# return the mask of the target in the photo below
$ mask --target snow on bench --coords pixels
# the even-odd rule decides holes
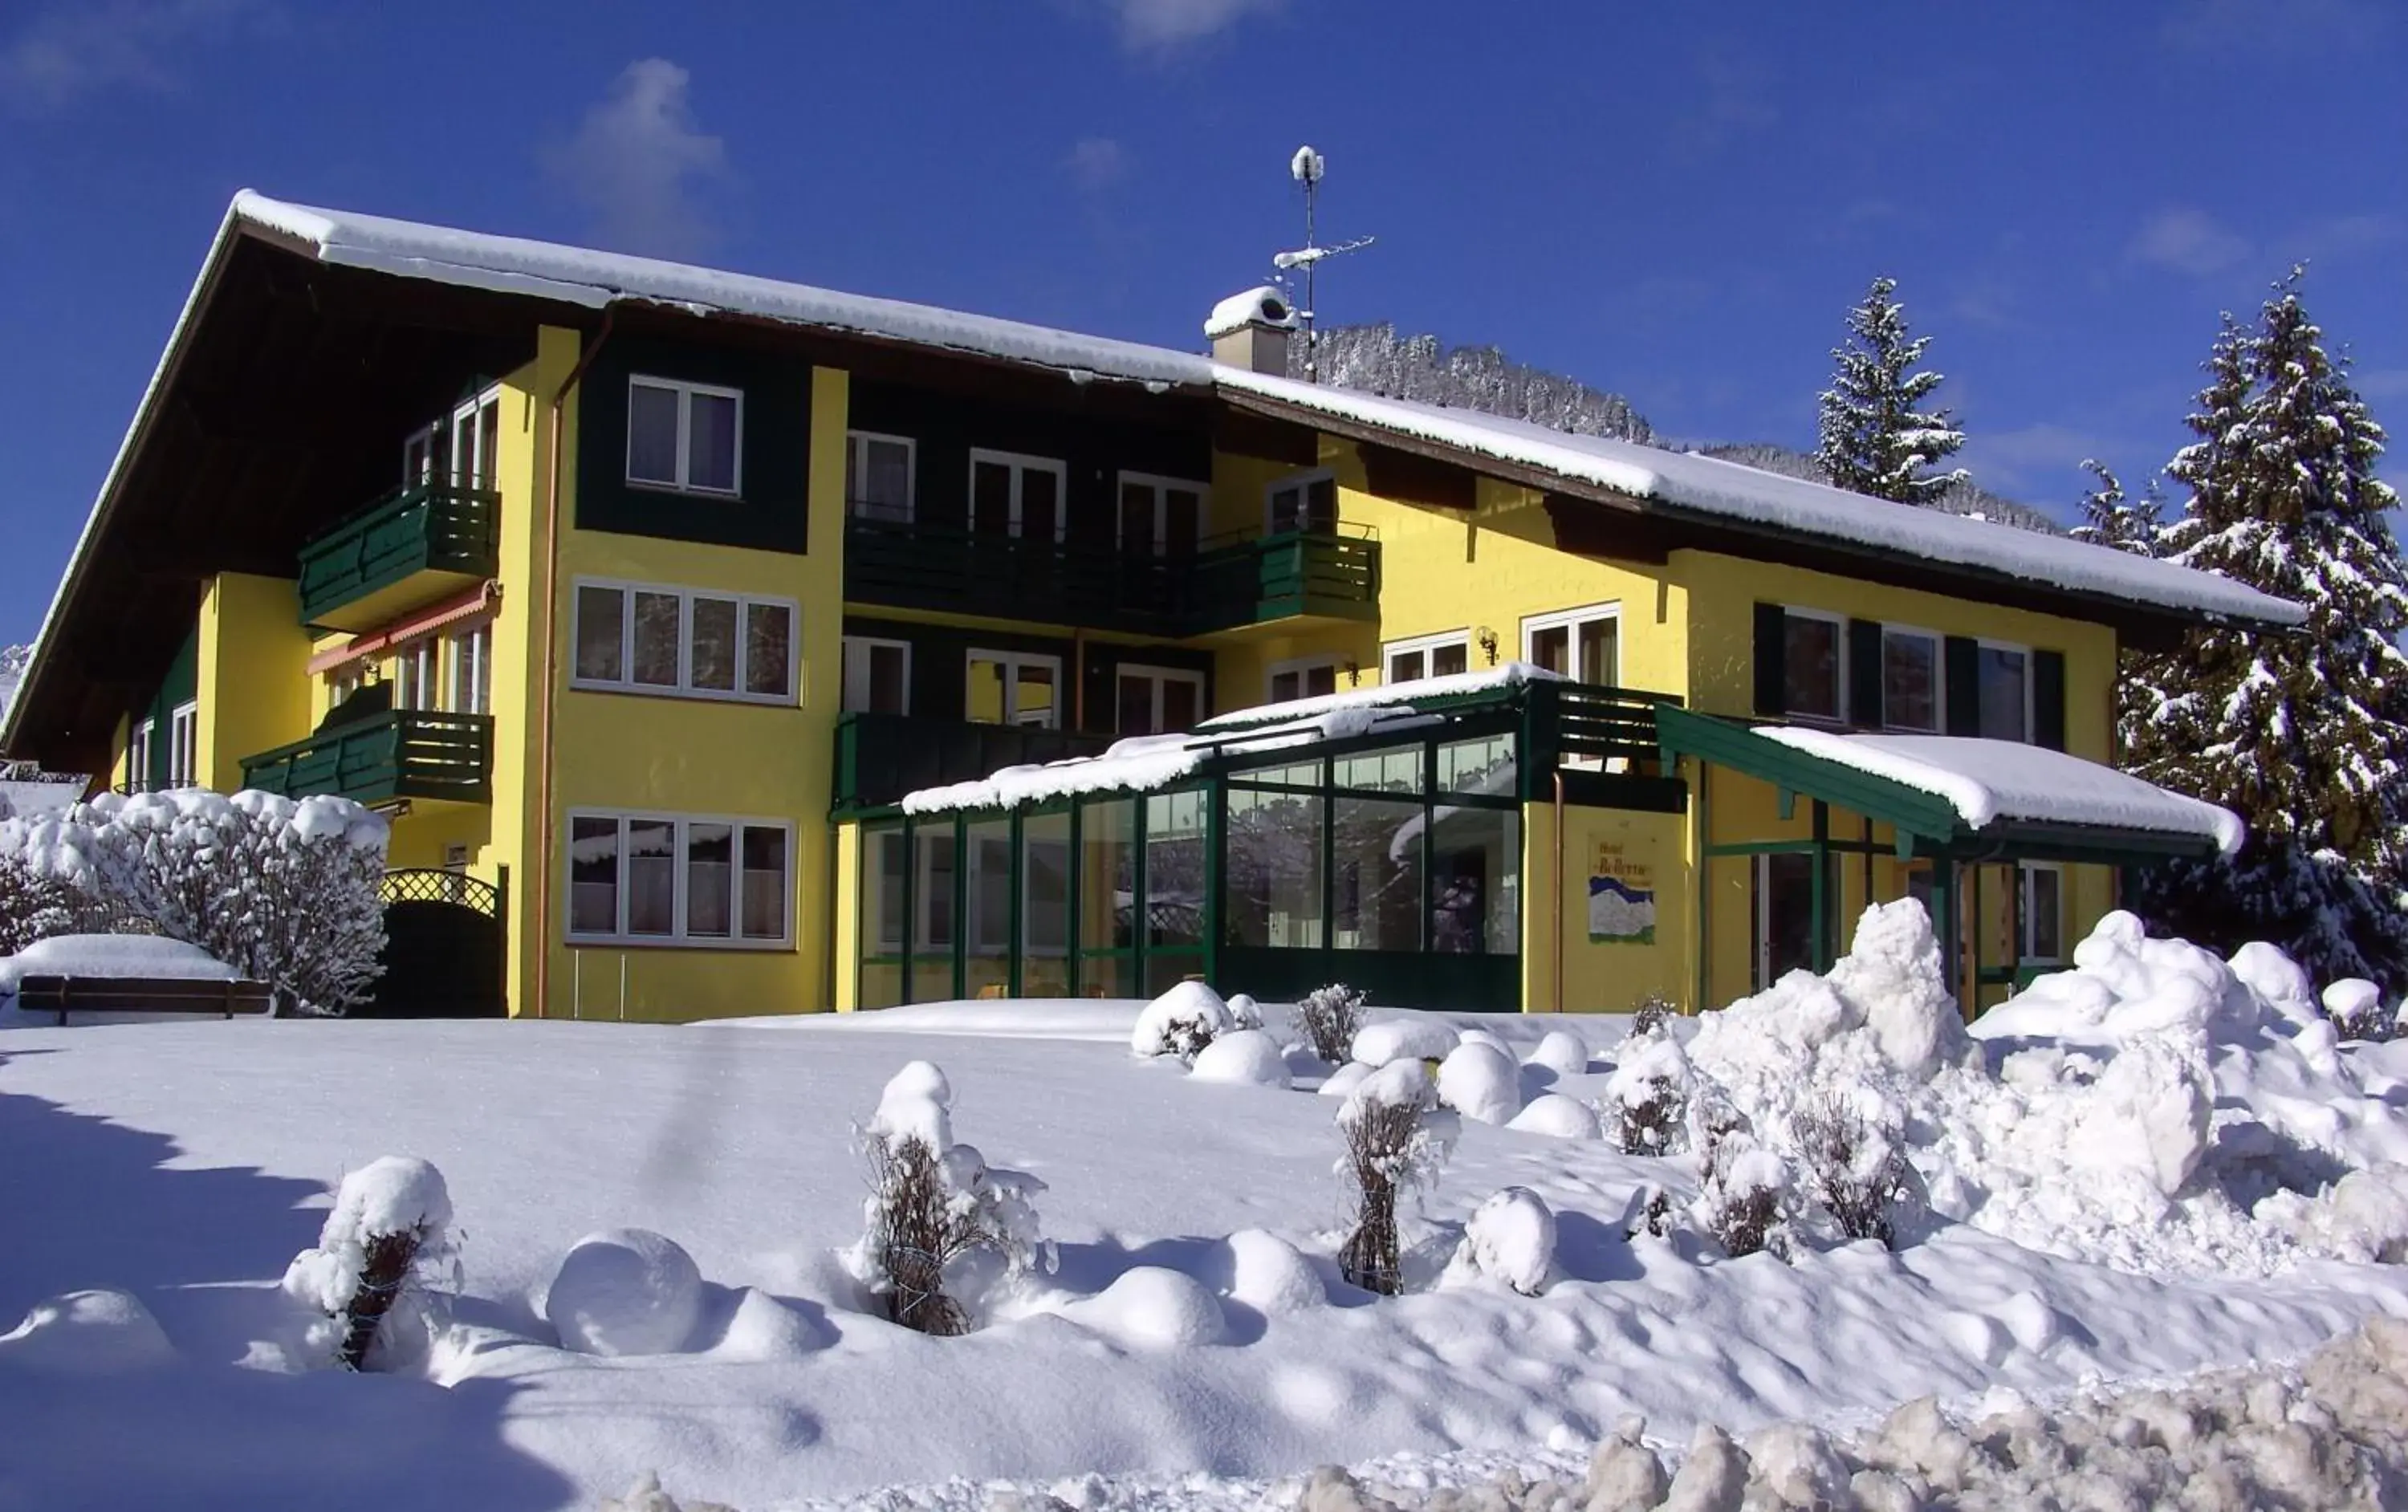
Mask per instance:
[[[202,1013],[227,1016],[269,1012],[272,993],[265,984],[244,979],[238,970],[188,943],[155,935],[62,935],[40,941],[0,963],[0,993],[14,996],[19,1011],[56,1013],[59,1024],[66,1024],[70,1012],[88,1014]]]

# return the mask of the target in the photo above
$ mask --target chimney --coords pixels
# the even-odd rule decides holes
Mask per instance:
[[[1286,376],[1290,337],[1297,325],[1297,315],[1284,292],[1276,287],[1263,284],[1225,299],[1214,307],[1203,331],[1211,343],[1211,354],[1216,362],[1257,373]]]

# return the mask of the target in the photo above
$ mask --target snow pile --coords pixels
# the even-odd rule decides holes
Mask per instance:
[[[1444,1284],[1460,1285],[1484,1281],[1533,1297],[1544,1290],[1553,1270],[1556,1238],[1556,1218],[1541,1197],[1525,1188],[1512,1187],[1495,1193],[1475,1209],[1446,1271]]]
[[[384,819],[351,800],[322,795],[295,800],[250,790],[228,797],[199,788],[131,796],[106,793],[58,815],[0,821],[0,853],[30,873],[150,921],[165,934],[190,942],[302,1006],[333,1013],[362,1000],[377,972],[384,940],[381,895],[388,832]]]
[[[1493,1038],[1476,1040],[1467,1037],[1443,1058],[1437,1075],[1438,1101],[1467,1118],[1484,1123],[1502,1126],[1521,1111],[1518,1064]]]
[[[1401,1059],[1441,1063],[1459,1044],[1458,1032],[1435,1019],[1418,1017],[1388,1020],[1366,1025],[1356,1032],[1350,1051],[1353,1060],[1378,1069]]]
[[[2269,949],[2252,948],[2230,963],[2184,942],[2148,940],[2129,914],[2110,914],[2074,953],[2074,969],[2042,977],[1964,1031],[1942,983],[1936,942],[1922,906],[1904,901],[1867,910],[1850,952],[1825,978],[1795,971],[1762,993],[1704,1017],[1687,1052],[1712,1100],[1727,1106],[1753,1140],[1795,1169],[1810,1167],[1804,1134],[1832,1107],[1899,1145],[1940,1213],[2038,1249],[2141,1271],[2273,1271],[2304,1248],[2340,1254],[2382,1250],[2389,1242],[2388,1176],[2318,1193],[2344,1172],[2408,1162],[2408,1122],[2394,1093],[2403,1083],[2376,1061],[2338,1046],[2298,970]]]
[[[42,1302],[31,1309],[17,1329],[0,1336],[0,1366],[15,1366],[59,1375],[104,1376],[151,1369],[174,1360],[175,1350],[160,1324],[139,1299],[122,1291],[102,1289],[74,1291]]]
[[[1226,1269],[1211,1277],[1218,1291],[1230,1300],[1269,1317],[1302,1312],[1326,1305],[1326,1290],[1320,1274],[1294,1245],[1275,1234],[1260,1229],[1243,1229],[1231,1234],[1225,1242]]]
[[[1182,981],[1156,998],[1140,1015],[1129,1040],[1132,1054],[1141,1057],[1175,1056],[1188,1062],[1221,1035],[1236,1031],[1239,1025],[1227,1004],[1210,987],[1199,981]]]
[[[1584,1075],[1588,1066],[1589,1052],[1586,1045],[1577,1036],[1567,1031],[1552,1030],[1544,1035],[1527,1058],[1528,1063],[1546,1068],[1560,1076]]]
[[[587,1354],[608,1356],[668,1354],[684,1351],[694,1336],[702,1313],[703,1289],[699,1269],[687,1252],[669,1238],[643,1229],[617,1229],[587,1235],[569,1248],[545,1294],[544,1313],[566,1348]]]
[[[1227,1336],[1227,1322],[1217,1300],[1199,1281],[1182,1272],[1157,1266],[1136,1266],[1123,1273],[1102,1293],[1063,1306],[1062,1316],[1131,1348],[1163,1349],[1219,1344]]]
[[[1215,1038],[1194,1056],[1192,1075],[1200,1080],[1283,1089],[1290,1087],[1293,1081],[1280,1045],[1268,1033],[1259,1028],[1240,1029]]]
[[[1515,1131],[1566,1139],[1598,1139],[1602,1132],[1597,1113],[1588,1104],[1563,1093],[1545,1092],[1532,1099],[1509,1120],[1505,1126]]]
[[[433,1164],[414,1158],[387,1156],[350,1173],[343,1179],[316,1247],[296,1255],[283,1277],[282,1291],[311,1315],[302,1338],[299,1365],[329,1366],[338,1360],[358,1319],[373,1335],[363,1345],[366,1359],[404,1348],[431,1320],[426,1309],[430,1283],[458,1287],[458,1254],[448,1231],[453,1215],[444,1177]],[[377,1262],[386,1243],[401,1235],[415,1238],[399,1275],[387,1277]],[[374,1297],[375,1314],[363,1313],[364,1291]]]

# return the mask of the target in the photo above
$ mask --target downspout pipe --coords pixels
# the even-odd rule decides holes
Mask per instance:
[[[1553,773],[1553,868],[1552,890],[1555,903],[1553,922],[1554,993],[1553,1011],[1559,1014],[1569,1011],[1565,1003],[1565,916],[1569,900],[1565,898],[1565,835],[1566,809],[1565,788],[1562,772],[1559,765]]]
[[[562,408],[612,332],[615,312],[606,307],[601,322],[550,400],[543,572],[538,595],[544,628],[538,694],[538,765],[533,820],[538,841],[531,916],[535,945],[533,998],[535,1017],[547,1017],[552,881],[551,809],[559,635],[556,586],[560,546],[564,421]]]

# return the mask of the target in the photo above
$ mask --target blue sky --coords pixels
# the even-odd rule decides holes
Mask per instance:
[[[1285,160],[1301,140],[1327,154],[1324,231],[1380,237],[1323,281],[1322,314],[1484,343],[1627,395],[1670,436],[1806,444],[1843,311],[1875,273],[1893,273],[1972,440],[1964,457],[1985,485],[2064,514],[2080,490],[2079,459],[2102,455],[2136,482],[2167,458],[2220,308],[2251,308],[2294,258],[2311,258],[2310,309],[2355,355],[2375,414],[2408,431],[2408,7],[2396,0],[2030,0],[2019,5],[1467,6],[1408,0],[896,0],[876,6],[591,1],[577,7],[320,0],[9,0],[0,19],[0,395],[14,422],[0,476],[0,639],[30,636],[230,194],[245,185],[306,202],[625,249],[1190,348],[1212,300],[1256,279],[1300,226]]]

